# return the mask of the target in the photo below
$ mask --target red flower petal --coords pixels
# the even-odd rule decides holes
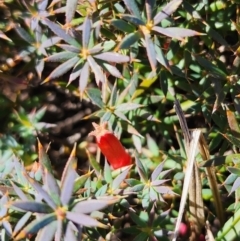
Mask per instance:
[[[95,136],[98,146],[103,154],[107,159],[112,167],[115,169],[123,167],[131,164],[131,158],[124,148],[121,143],[113,133],[108,130],[107,129],[107,123],[105,123],[98,125],[96,123],[92,123],[95,129],[96,130],[88,134]]]

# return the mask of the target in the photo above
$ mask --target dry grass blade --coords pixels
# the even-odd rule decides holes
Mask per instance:
[[[185,176],[182,197],[180,204],[179,215],[176,224],[173,240],[176,240],[178,233],[184,210],[186,202],[188,193],[189,195],[189,209],[191,216],[190,217],[193,229],[191,235],[190,240],[194,240],[197,235],[201,234],[201,230],[205,223],[204,210],[202,195],[202,189],[200,175],[198,168],[195,162],[195,156],[198,142],[201,134],[201,130],[194,130],[191,137],[183,111],[178,100],[176,100],[174,106],[179,119],[180,124],[183,134],[185,142],[185,148],[187,155],[187,167],[185,171],[186,175]]]
[[[190,143],[190,148],[189,148],[187,165],[186,174],[184,180],[184,182],[182,196],[180,204],[179,213],[175,228],[174,233],[173,241],[176,241],[178,234],[178,230],[179,230],[186,203],[189,190],[190,182],[192,182],[192,174],[195,161],[195,157],[198,143],[201,132],[200,130],[194,130],[193,132],[192,139]]]

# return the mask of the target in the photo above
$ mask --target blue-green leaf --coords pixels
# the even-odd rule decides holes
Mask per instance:
[[[173,0],[171,1],[164,7],[163,8],[154,18],[154,25],[156,25],[162,21],[164,19],[170,16],[179,6],[182,2],[182,0]]]
[[[53,209],[48,206],[47,204],[34,201],[16,201],[12,203],[12,207],[13,206],[22,210],[27,211],[41,213],[48,213],[53,212]]]
[[[104,83],[105,82],[105,78],[103,73],[100,67],[91,55],[90,54],[87,58],[88,62],[91,67],[92,71],[94,72],[96,83],[99,85],[100,82]]]
[[[111,22],[112,25],[118,29],[124,32],[131,33],[135,31],[136,29],[135,27],[125,21],[121,19],[113,19]]]
[[[72,20],[75,14],[75,12],[77,8],[77,6],[78,0],[67,0],[66,7],[66,23],[69,24]]]
[[[62,29],[59,25],[47,19],[45,19],[41,22],[43,23],[49,27],[55,34],[63,39],[63,40],[71,45],[76,46],[74,47],[79,48],[81,47],[80,43],[75,40],[76,39],[70,36],[70,35],[66,33],[66,30]]]
[[[202,35],[202,34],[196,31],[189,29],[174,27],[163,28],[161,27],[156,26],[152,28],[152,30],[164,35],[166,35],[166,36],[180,40],[183,40],[184,37],[189,37],[198,35]]]
[[[55,69],[53,70],[49,76],[45,79],[43,83],[45,83],[52,79],[56,78],[64,74],[68,71],[79,61],[79,57],[77,56],[73,57],[73,58],[68,60],[60,65]]]
[[[86,88],[88,82],[89,76],[89,64],[90,63],[86,62],[83,67],[81,71],[81,74],[79,80],[79,89],[80,93],[83,93]]]
[[[102,100],[101,94],[102,94],[100,90],[96,88],[87,88],[86,91],[87,96],[91,99],[91,101],[99,107],[102,108],[104,107],[104,104]]]
[[[145,5],[146,5],[146,9],[147,19],[149,23],[152,19],[152,16],[153,10],[155,6],[156,1],[154,0],[146,0]]]
[[[142,19],[132,15],[126,14],[121,14],[120,17],[133,24],[137,26],[143,25],[147,25],[146,24]]]
[[[100,54],[94,55],[94,58],[97,58],[108,62],[119,63],[125,63],[130,61],[128,60],[130,60],[128,56],[112,52],[105,52]]]
[[[35,41],[33,37],[26,32],[26,30],[21,27],[17,25],[13,28],[17,31],[17,32],[19,36],[27,42],[31,44],[33,44]]]
[[[87,16],[86,18],[85,16],[85,20],[83,24],[82,39],[83,48],[87,49],[88,47],[90,37],[91,31],[91,19]]]
[[[118,49],[127,49],[141,38],[141,34],[137,31],[137,32],[132,33],[125,36],[120,43],[118,47]]]
[[[53,55],[49,56],[45,58],[45,61],[54,62],[61,62],[66,60],[71,59],[76,56],[78,56],[78,54],[76,53],[71,52],[67,51],[63,51],[65,52],[60,52]]]
[[[154,44],[151,38],[151,35],[149,34],[145,34],[145,41],[147,53],[148,59],[150,63],[152,70],[152,71],[156,71],[157,62],[156,58],[156,54]]]
[[[141,17],[139,9],[135,1],[136,0],[124,0],[124,2],[127,8],[132,15],[134,15],[140,19],[141,19]]]

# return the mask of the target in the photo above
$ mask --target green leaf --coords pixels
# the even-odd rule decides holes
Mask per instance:
[[[146,5],[146,9],[147,19],[149,23],[151,21],[153,16],[152,16],[154,8],[155,8],[155,5],[156,1],[154,0],[146,0],[145,5]]]
[[[230,154],[232,155],[224,156],[220,156],[214,157],[214,158],[202,163],[201,164],[202,167],[206,167],[217,166],[225,164],[229,164],[233,163],[235,164],[240,163],[240,154]]]
[[[113,180],[112,185],[112,189],[114,190],[120,187],[120,184],[124,181],[128,174],[131,168],[131,166],[126,169]]]
[[[105,82],[105,78],[100,67],[91,55],[90,54],[87,58],[88,62],[91,67],[91,68],[94,73],[96,82],[99,86],[99,82],[105,83],[103,82]]]
[[[136,159],[136,164],[138,171],[139,176],[141,177],[142,181],[146,182],[148,181],[146,171],[143,164],[142,163],[137,157]]]
[[[134,15],[140,19],[141,19],[140,11],[139,10],[135,1],[136,0],[124,0],[124,2],[127,8],[132,15]]]
[[[157,31],[156,32],[167,36],[173,38],[180,40],[183,40],[184,37],[190,37],[199,35],[203,35],[202,34],[193,30],[189,29],[174,27],[163,28],[158,26],[154,26],[152,29],[153,31]]]
[[[235,240],[240,238],[239,232],[236,230],[240,230],[240,209],[235,213],[234,213],[232,217],[225,223],[223,227],[218,233],[216,238],[215,239],[216,241],[229,240]]]
[[[170,71],[170,66],[168,61],[164,55],[161,49],[158,45],[155,44],[155,48],[156,54],[157,55],[156,58],[158,62],[162,65],[168,70]]]
[[[55,69],[51,72],[51,74],[42,82],[44,83],[48,82],[50,80],[58,77],[64,74],[72,68],[74,67],[74,65],[81,59],[77,56],[74,57],[68,60],[60,65]]]
[[[98,176],[100,175],[102,170],[100,164],[96,161],[95,157],[92,156],[88,150],[86,150],[88,157],[88,161],[89,159],[90,164],[94,169],[96,173]]]
[[[48,225],[52,222],[56,220],[56,216],[55,213],[50,213],[52,214],[43,215],[45,216],[38,218],[40,219],[36,219],[33,221],[24,229],[15,237],[15,240],[19,240],[24,238],[28,236],[30,234],[34,234],[38,232],[41,229]]]
[[[66,5],[66,23],[69,24],[72,20],[75,14],[75,12],[77,8],[77,6],[78,0],[67,0]]]
[[[148,59],[150,63],[152,70],[152,71],[156,71],[157,62],[156,57],[155,47],[150,34],[145,34],[145,41],[147,53]]]
[[[116,108],[116,110],[121,112],[125,112],[137,109],[142,107],[145,106],[140,104],[134,103],[122,103],[124,104],[119,104]]]
[[[51,21],[46,18],[43,21],[42,19],[42,23],[48,26],[55,34],[63,39],[63,40],[71,45],[75,46],[75,47],[80,49],[81,47],[81,45],[75,40],[76,39],[72,37],[66,33],[66,30],[62,29],[59,25]]]
[[[113,19],[111,22],[112,25],[116,28],[124,32],[131,33],[135,31],[136,29],[135,27],[125,21],[121,19]]]
[[[57,46],[69,52],[78,53],[79,54],[80,53],[80,49],[75,47],[71,45],[63,44],[57,44]]]
[[[146,24],[142,19],[132,15],[126,14],[121,14],[120,17],[129,22],[137,26],[145,25],[143,26],[147,25]]]
[[[160,72],[160,76],[159,76],[160,78],[160,82],[161,88],[165,96],[167,96],[168,90],[168,78],[165,70],[161,70]]]
[[[30,212],[28,212],[24,214],[18,221],[15,227],[14,228],[13,235],[12,235],[13,237],[16,236],[17,232],[18,234],[19,232],[23,227],[27,225],[28,224],[26,224],[32,215],[32,213]]]
[[[92,171],[80,176],[76,179],[75,179],[73,192],[75,193],[76,192],[81,188],[82,188],[87,180],[91,175],[93,173],[93,169]]]
[[[91,29],[91,21],[89,17],[87,16],[86,18],[85,16],[85,20],[83,24],[82,39],[83,48],[87,49],[88,47],[90,37]]]
[[[125,36],[120,43],[118,47],[118,49],[127,49],[141,38],[141,36],[139,32],[137,31],[138,32],[131,33]]]
[[[112,52],[105,52],[100,54],[94,55],[94,58],[100,59],[104,61],[116,63],[124,63],[129,62],[130,58],[128,56]]]
[[[40,184],[33,179],[31,178],[25,173],[25,177],[27,178],[29,182],[32,186],[38,193],[46,202],[54,211],[56,208],[56,204],[50,196],[43,188]]]
[[[146,221],[141,219],[140,216],[131,211],[130,210],[129,214],[134,223],[135,223],[140,227],[146,227],[147,225]]]
[[[73,222],[84,226],[91,227],[95,227],[108,228],[108,226],[103,224],[99,222],[95,219],[87,215],[81,213],[67,212],[66,217]]]
[[[92,211],[97,211],[105,208],[110,205],[114,204],[116,202],[120,200],[118,198],[110,197],[108,198],[95,200],[91,200],[81,201],[76,204],[73,208],[72,211],[76,213],[80,213],[87,214],[94,212]]]
[[[153,156],[159,156],[159,150],[158,146],[152,137],[148,134],[147,135],[147,143],[148,147],[151,152]]]
[[[95,88],[87,88],[86,91],[87,96],[89,97],[92,102],[102,109],[104,106],[104,104],[102,100],[101,94],[102,94],[100,90]]]
[[[226,77],[226,73],[206,59],[196,55],[197,56],[194,56],[199,64],[203,67],[206,69],[204,70],[210,71],[210,74],[215,74],[221,77],[227,78]]]
[[[13,206],[22,210],[27,211],[41,213],[48,213],[53,212],[53,209],[51,208],[46,204],[35,201],[16,201],[12,203],[12,207]]]
[[[60,197],[62,205],[67,205],[70,200],[71,199],[74,186],[75,180],[77,176],[76,171],[77,166],[76,151],[76,142],[75,144],[68,160],[66,164],[62,175],[61,182],[61,197]]]
[[[14,29],[15,29],[20,37],[30,44],[33,44],[35,42],[34,38],[25,31],[22,27],[15,25]]]
[[[227,167],[228,171],[232,173],[232,174],[236,174],[236,175],[240,176],[240,169],[239,168],[231,167]]]
[[[45,61],[54,62],[60,62],[65,61],[69,59],[73,59],[71,58],[75,57],[79,55],[76,53],[71,52],[67,51],[65,52],[60,52],[50,56],[49,55],[46,59],[45,57]]]
[[[154,18],[153,21],[154,19],[154,25],[156,25],[162,21],[164,19],[168,17],[175,11],[176,11],[176,10],[182,2],[182,0],[173,0],[171,1],[164,7],[163,8]]]
[[[117,77],[118,78],[122,79],[123,77],[119,70],[114,66],[110,64],[106,63],[102,63],[103,68],[113,76]]]
[[[69,78],[68,85],[72,83],[71,82],[75,80],[76,78],[80,76],[82,70],[83,64],[83,59],[81,59],[74,67],[71,73]]]
[[[110,167],[107,161],[105,159],[104,172],[104,178],[106,182],[111,184],[112,182],[112,172]]]
[[[86,61],[82,69],[81,70],[81,74],[79,80],[79,89],[81,95],[85,90],[87,86],[90,72],[89,67],[89,63],[87,62]]]

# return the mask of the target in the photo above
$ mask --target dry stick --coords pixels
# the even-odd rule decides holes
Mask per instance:
[[[194,223],[199,223],[201,227],[204,223],[204,211],[203,202],[201,194],[201,182],[199,172],[197,167],[195,163],[195,156],[200,135],[201,131],[199,130],[195,130],[194,129],[192,139],[189,131],[184,114],[178,101],[176,99],[174,107],[178,116],[181,128],[182,129],[186,147],[186,151],[188,159],[187,164],[186,174],[185,176],[182,196],[180,204],[178,219],[177,220],[174,234],[173,241],[175,241],[178,235],[178,230],[179,232],[180,225],[184,211],[184,210],[189,190],[190,211],[193,215],[194,219]],[[200,233],[200,231],[198,228],[197,232]]]
[[[222,225],[224,224],[224,214],[222,204],[220,197],[220,194],[218,189],[216,177],[214,167],[206,167],[205,171],[206,171],[207,176],[209,184],[210,187],[213,194],[213,198],[214,204],[216,211],[217,216],[219,220]],[[203,135],[201,133],[199,144],[199,149],[203,160],[209,160],[210,158],[209,149],[207,144]]]

